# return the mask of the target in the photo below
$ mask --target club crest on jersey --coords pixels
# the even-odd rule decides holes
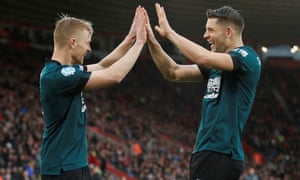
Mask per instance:
[[[61,69],[61,72],[64,76],[68,76],[76,74],[75,73],[75,68],[73,67],[65,67]]]
[[[248,54],[248,52],[243,49],[237,48],[232,51],[234,51],[238,52],[240,54],[244,57],[246,57]]]

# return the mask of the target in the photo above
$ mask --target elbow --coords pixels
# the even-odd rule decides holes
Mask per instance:
[[[179,80],[176,74],[176,71],[174,70],[169,70],[168,72],[163,75],[165,76],[163,76],[165,80],[171,81],[175,81]]]
[[[121,73],[116,73],[118,74],[113,75],[111,80],[112,84],[119,84],[123,81],[124,77]]]
[[[170,81],[174,81],[174,78],[170,77],[172,76],[165,75],[163,76],[165,80]]]
[[[121,83],[123,80],[123,78],[118,78],[120,79],[117,79],[113,82],[116,84],[121,84]]]

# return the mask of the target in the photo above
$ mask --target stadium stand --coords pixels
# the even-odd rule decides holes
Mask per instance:
[[[133,70],[120,86],[108,88],[93,92],[88,92],[84,94],[88,108],[89,129],[88,133],[89,149],[89,161],[94,180],[105,179],[152,180],[187,180],[190,154],[193,147],[200,116],[201,100],[203,84],[185,84],[169,83],[162,78],[145,50],[143,55]],[[0,29],[0,103],[0,179],[10,180],[39,180],[39,157],[41,137],[41,133],[43,129],[43,119],[41,107],[39,101],[39,73],[43,65],[45,56],[51,56],[51,36],[47,30],[26,27],[1,24]],[[300,179],[300,144],[300,134],[299,130],[300,116],[299,104],[300,100],[299,91],[299,68],[279,67],[271,63],[271,58],[263,66],[262,77],[258,89],[255,103],[244,132],[243,142],[246,155],[245,166],[245,171],[240,179],[247,180],[255,175],[264,180],[274,179],[291,180]]]

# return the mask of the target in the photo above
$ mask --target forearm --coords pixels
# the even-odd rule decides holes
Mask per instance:
[[[144,44],[145,43],[136,42],[125,54],[122,58],[121,58],[115,63],[111,66],[111,71],[115,73],[118,77],[119,81],[123,80],[125,77],[133,67],[139,56],[143,48]]]
[[[111,65],[121,58],[130,48],[134,42],[135,41],[135,37],[127,35],[121,43],[109,54],[102,59],[98,64],[103,67],[107,67]]]
[[[157,41],[156,39],[149,39],[147,44],[151,55],[155,64],[165,79],[170,80],[171,80],[174,78],[171,72],[172,72],[172,70],[176,68],[176,64],[173,60],[163,49]]]
[[[188,39],[179,34],[172,30],[168,33],[167,37],[180,51],[185,56],[190,60],[195,63],[198,64],[205,64],[206,57],[209,55],[209,51],[203,47]]]

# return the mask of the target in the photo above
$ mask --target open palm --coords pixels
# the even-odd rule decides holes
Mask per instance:
[[[171,25],[170,27],[164,8],[165,7],[163,7],[158,3],[156,3],[155,6],[156,11],[158,19],[159,25],[155,26],[155,30],[163,37],[167,37],[170,31],[171,32],[172,30]]]

